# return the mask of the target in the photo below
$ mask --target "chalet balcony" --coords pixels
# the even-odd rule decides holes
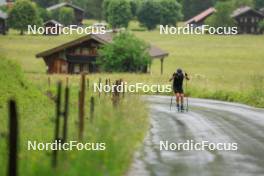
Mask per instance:
[[[67,54],[66,57],[68,62],[75,63],[90,63],[96,61],[96,57],[98,56],[92,55],[81,55],[71,54]]]

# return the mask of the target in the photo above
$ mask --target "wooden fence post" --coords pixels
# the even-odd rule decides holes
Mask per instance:
[[[87,86],[86,86],[89,91],[89,78],[87,78]]]
[[[66,87],[70,86],[69,85],[69,77],[66,77]]]
[[[83,139],[84,123],[84,117],[85,113],[84,109],[85,105],[85,74],[82,74],[81,77],[81,87],[79,99],[79,140],[82,140]]]
[[[50,89],[51,84],[51,80],[49,76],[48,78],[48,88]]]
[[[94,118],[94,113],[95,103],[93,95],[90,100],[90,119],[92,123]]]
[[[69,88],[68,85],[65,89],[65,98],[64,102],[65,100],[64,104],[65,102],[64,107],[64,111],[63,115],[64,117],[63,132],[63,142],[64,144],[67,140],[67,127],[68,121],[69,105]]]
[[[55,132],[54,141],[57,141],[57,143],[59,139],[59,135],[60,121],[60,117],[61,111],[60,113],[61,103],[61,90],[62,84],[63,83],[59,82],[57,88],[57,92],[56,107],[56,111]],[[57,165],[57,156],[58,152],[57,150],[53,150],[52,166],[55,168]]]
[[[9,159],[8,172],[8,176],[16,176],[17,174],[18,160],[17,162],[18,146],[18,132],[19,134],[18,127],[18,116],[17,112],[16,103],[14,100],[10,100],[9,103]]]
[[[124,99],[125,95],[125,87],[123,79],[120,79],[120,84],[121,84],[123,89],[122,96]]]

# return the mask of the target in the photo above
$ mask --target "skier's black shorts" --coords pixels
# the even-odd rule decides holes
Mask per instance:
[[[173,87],[173,89],[174,93],[178,93],[183,94],[184,92],[182,87],[178,87],[177,86]]]

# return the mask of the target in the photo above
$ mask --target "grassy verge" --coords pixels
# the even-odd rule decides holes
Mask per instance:
[[[159,47],[169,52],[169,56],[164,60],[164,74],[160,76],[160,60],[154,60],[152,67],[151,74],[104,74],[88,75],[93,78],[103,77],[122,78],[131,83],[139,82],[151,84],[169,84],[168,80],[172,73],[175,72],[176,68],[180,67],[187,71],[191,77],[189,84],[189,92],[192,97],[208,98],[240,102],[259,107],[264,107],[263,98],[263,94],[260,87],[264,88],[263,84],[259,83],[260,81],[253,78],[261,79],[264,72],[263,66],[264,62],[263,43],[264,35],[258,35],[216,36],[208,35],[160,35],[158,29],[150,32],[146,31],[132,30],[138,37]],[[15,31],[11,31],[9,36],[0,36],[0,42],[4,44],[0,48],[0,52],[20,64],[27,77],[31,81],[42,82],[38,78],[46,80],[45,72],[46,68],[42,59],[36,59],[34,55],[44,50],[58,45],[79,37],[76,35],[63,35],[55,37],[38,35],[34,36],[19,36]],[[130,23],[130,29],[141,29],[137,22]],[[90,20],[86,23],[92,24],[94,20]]]
[[[148,127],[147,111],[144,105],[140,100],[138,96],[133,96],[127,95],[126,99],[122,99],[118,108],[113,108],[110,96],[102,95],[100,99],[95,95],[91,91],[87,91],[86,113],[84,138],[82,142],[102,142],[106,143],[106,151],[64,151],[59,153],[59,166],[55,171],[51,167],[51,151],[27,151],[27,141],[49,142],[53,142],[54,122],[54,117],[55,111],[54,106],[54,102],[45,96],[45,91],[50,90],[55,94],[56,86],[55,81],[63,77],[58,76],[52,80],[51,88],[48,88],[47,82],[41,81],[32,82],[26,79],[23,75],[22,71],[18,65],[3,58],[0,58],[0,122],[1,120],[0,129],[0,175],[6,175],[7,159],[7,147],[6,138],[8,130],[7,127],[7,101],[10,97],[14,97],[17,101],[19,109],[20,133],[19,162],[19,175],[95,175],[110,175],[115,176],[124,174],[129,166],[134,152],[139,144],[143,140],[144,134]],[[78,108],[78,78],[70,78],[70,102],[69,131],[68,140],[77,140],[78,132],[77,134]],[[89,119],[89,102],[88,97],[95,96],[95,115],[93,125]]]

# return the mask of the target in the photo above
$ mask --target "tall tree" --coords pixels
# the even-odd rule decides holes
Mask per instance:
[[[74,18],[74,12],[72,8],[66,7],[62,7],[64,8],[60,8],[59,13],[59,21],[66,26],[73,24]]]
[[[186,20],[198,14],[203,11],[212,6],[214,6],[215,2],[215,0],[182,0],[183,8],[184,19]]]
[[[264,8],[264,0],[255,0],[254,4],[255,2],[255,6],[257,9]]]
[[[35,2],[40,6],[44,8],[47,7],[54,5],[60,2],[58,1],[60,0],[32,0]]]
[[[145,1],[144,1],[139,9],[138,14],[138,18],[139,22],[145,26],[148,30],[152,30],[156,28],[156,27],[160,22],[161,13],[160,10],[161,9],[160,4],[158,1],[147,0]]]
[[[169,25],[174,26],[176,25],[178,21],[182,19],[181,6],[176,0],[161,0],[160,5],[161,11],[160,9],[161,15],[160,20],[160,24],[165,25]]]
[[[207,19],[205,23],[211,26],[216,27],[226,27],[235,26],[235,22],[230,16],[232,13],[234,9],[233,2],[229,1],[225,1],[223,2],[217,2],[216,6],[217,13],[215,13]]]
[[[15,2],[15,3],[9,14],[9,25],[10,27],[15,29],[20,30],[20,34],[23,35],[25,30],[27,29],[28,25],[40,25],[41,21],[41,18],[40,18],[38,13],[36,4],[28,0],[19,0]]]
[[[103,1],[105,0],[88,0],[90,1],[86,1],[86,3],[84,7],[86,12],[88,16],[95,19],[102,20],[103,18]]]
[[[233,4],[234,2],[233,6],[234,8],[238,8],[242,6],[249,6],[254,7],[254,1],[252,0],[233,0]]]
[[[126,27],[128,27],[129,21],[130,21],[132,17],[130,4],[129,1],[125,0],[111,0],[108,5],[106,10],[107,12],[107,22],[110,23],[113,28]]]

